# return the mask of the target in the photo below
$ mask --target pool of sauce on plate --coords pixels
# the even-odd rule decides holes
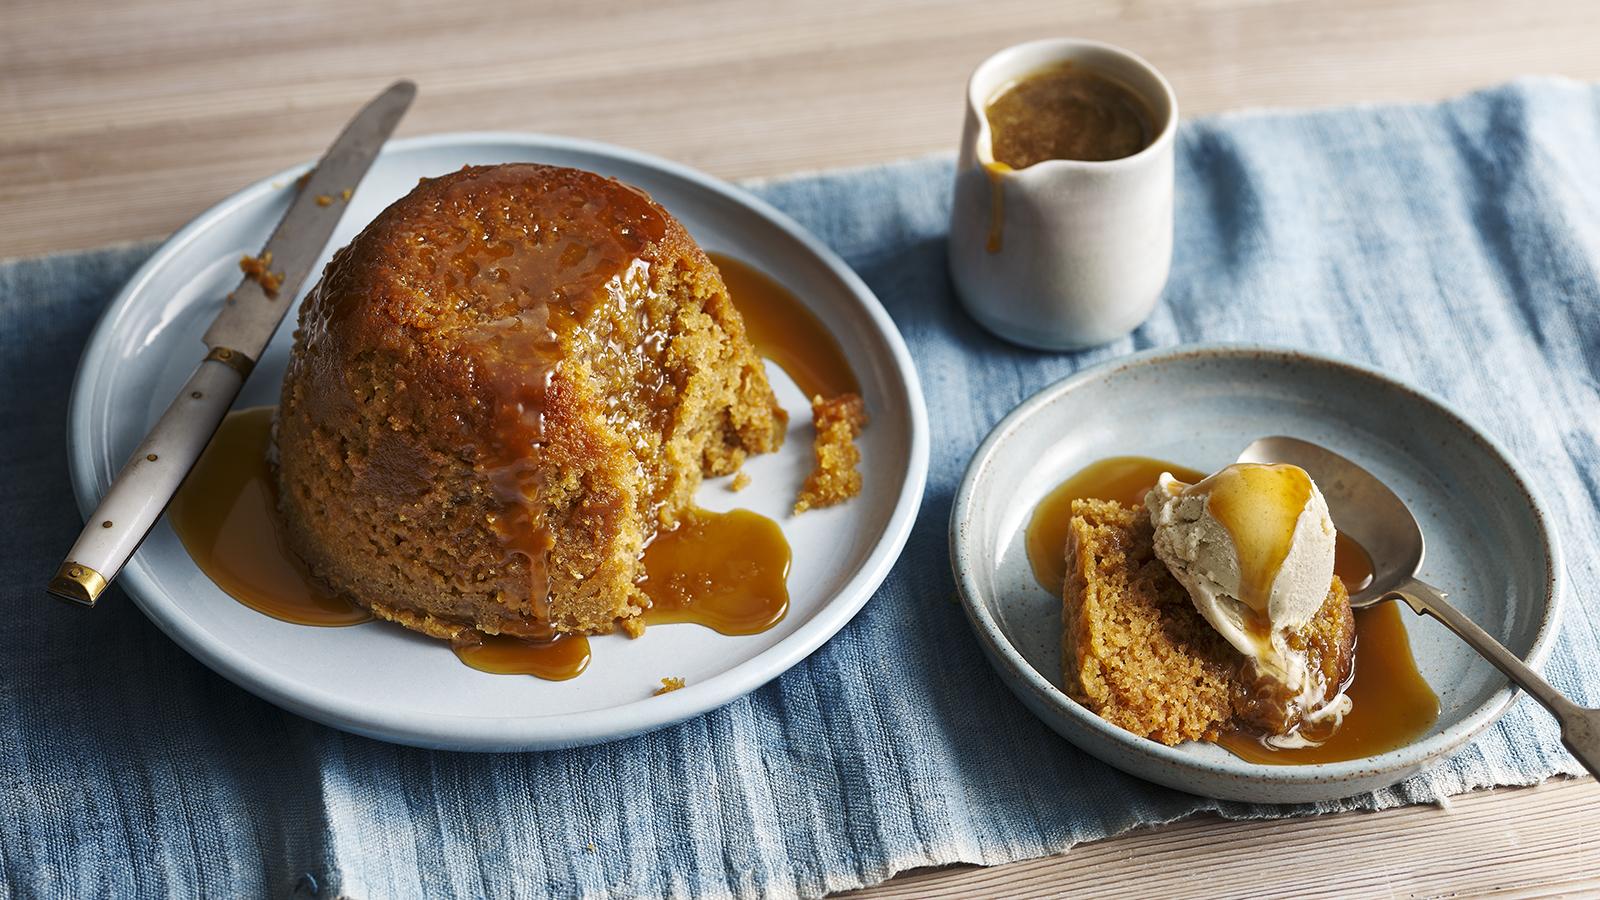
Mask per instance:
[[[1065,555],[1069,534],[1072,502],[1081,499],[1099,499],[1143,509],[1145,495],[1153,488],[1162,472],[1168,472],[1181,481],[1193,483],[1204,478],[1206,474],[1193,469],[1144,457],[1127,456],[1104,459],[1091,464],[1056,487],[1035,507],[1025,537],[1027,554],[1035,579],[1052,595],[1061,596],[1066,569]]]
[[[992,161],[984,167],[991,184],[991,220],[986,249],[992,253],[1001,251],[1004,203],[1004,181],[1006,174],[1050,159],[1108,161],[1131,156],[1145,149],[1155,138],[1155,116],[1139,94],[1118,80],[1075,65],[1069,61],[1037,70],[1003,86],[987,102],[983,112],[990,128]]]
[[[846,393],[860,393],[859,382],[836,338],[818,318],[790,291],[771,277],[747,263],[722,253],[707,253],[721,274],[730,296],[743,319],[748,336],[760,355],[780,366],[809,398],[837,396]]]
[[[273,407],[258,407],[229,414],[171,503],[167,516],[191,557],[218,586],[241,603],[264,614],[293,624],[342,627],[371,620],[370,612],[322,586],[312,578],[304,563],[289,550],[277,523],[276,491],[265,452],[271,438]]]
[[[452,643],[451,649],[462,662],[475,669],[493,674],[534,676],[546,680],[559,681],[575,678],[587,668],[591,658],[588,636],[552,633],[548,638],[527,638],[504,635],[484,635],[470,642]]]
[[[1439,715],[1438,699],[1417,668],[1398,603],[1391,601],[1354,611],[1356,631],[1354,674],[1346,692],[1353,704],[1350,712],[1330,738],[1315,748],[1275,749],[1263,745],[1252,733],[1229,733],[1216,743],[1246,761],[1269,764],[1313,764],[1361,758],[1405,746],[1427,732]],[[1073,499],[1103,499],[1139,507],[1164,471],[1190,485],[1204,479],[1203,472],[1153,458],[1128,456],[1110,458],[1091,464],[1056,487],[1036,506],[1025,535],[1025,546],[1037,582],[1054,595],[1061,596],[1066,568],[1065,555]],[[1340,532],[1335,545],[1335,571],[1352,595],[1373,582],[1371,557],[1359,543]]]
[[[640,586],[653,603],[643,616],[648,625],[694,622],[726,635],[753,635],[764,631],[781,621],[790,605],[786,584],[792,553],[779,525],[771,519],[742,508],[719,514],[696,508],[688,511],[676,529],[658,534],[646,548],[643,559],[647,575]]]
[[[1353,705],[1338,729],[1320,746],[1291,749],[1273,749],[1264,745],[1253,735],[1237,732],[1223,735],[1216,743],[1246,761],[1267,764],[1316,764],[1362,758],[1406,746],[1427,732],[1438,718],[1439,699],[1418,671],[1398,601],[1388,601],[1356,611],[1356,656],[1352,681],[1345,691]]]
[[[323,587],[286,545],[277,521],[274,483],[267,460],[273,407],[258,407],[229,414],[169,509],[172,525],[196,564],[231,597],[259,612],[295,624],[325,626],[358,624],[373,618],[365,609]],[[788,609],[787,577],[792,553],[777,523],[746,509],[720,513],[691,509],[678,529],[658,535],[644,553],[648,575],[642,586],[656,606],[645,614],[647,624],[694,622],[728,635],[756,634],[781,621]],[[532,675],[549,680],[566,680],[583,672],[591,657],[586,636],[553,634],[548,640],[486,635],[481,641],[457,644],[451,648],[468,666],[487,672]]]

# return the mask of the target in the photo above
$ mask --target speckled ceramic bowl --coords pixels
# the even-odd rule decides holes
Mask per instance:
[[[1429,732],[1408,746],[1373,757],[1321,765],[1271,766],[1248,763],[1213,745],[1195,742],[1170,748],[1111,726],[1061,691],[1060,600],[1035,583],[1025,554],[1024,532],[1037,501],[1068,476],[1099,459],[1122,455],[1151,456],[1207,470],[1220,469],[1256,437],[1282,433],[1317,442],[1356,461],[1388,484],[1412,508],[1429,543],[1422,576],[1507,646],[1537,667],[1552,643],[1563,574],[1558,546],[1548,517],[1508,454],[1447,405],[1365,367],[1293,351],[1241,346],[1201,346],[1141,353],[1087,370],[1040,391],[1006,417],[978,449],[958,491],[949,528],[955,578],[978,640],[998,672],[1028,707],[1068,740],[1107,763],[1143,778],[1195,794],[1251,802],[1311,802],[1353,795],[1395,784],[1455,750],[1502,715],[1514,697],[1506,679],[1436,622],[1406,613],[1405,622],[1420,670],[1440,697],[1441,716]]]

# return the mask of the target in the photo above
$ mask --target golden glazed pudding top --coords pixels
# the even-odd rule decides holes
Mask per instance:
[[[504,506],[490,521],[510,552],[527,558],[536,598],[546,590],[542,565],[552,539],[543,525],[530,521],[522,498],[537,487],[536,453],[562,417],[578,414],[553,376],[574,340],[605,344],[603,304],[617,304],[620,311],[638,307],[649,289],[651,266],[684,258],[705,259],[683,228],[645,193],[614,179],[574,169],[528,164],[473,167],[422,182],[413,192],[387,209],[333,259],[308,306],[299,337],[312,364],[329,370],[311,372],[314,383],[362,385],[354,390],[319,390],[305,399],[314,417],[329,422],[386,398],[354,395],[361,391],[405,393],[404,423],[455,445],[463,460],[486,475]],[[397,458],[371,460],[363,488],[401,499],[422,492],[420,460]],[[637,400],[660,416],[671,415],[671,385],[641,382],[614,399],[619,405]],[[402,361],[410,382],[384,386],[385,378],[346,377],[347,371],[376,363],[378,356]],[[617,352],[661,354],[670,336],[661,330],[647,330],[642,340]],[[592,448],[563,446],[559,453],[600,452]],[[404,442],[384,442],[379,448],[405,448]]]

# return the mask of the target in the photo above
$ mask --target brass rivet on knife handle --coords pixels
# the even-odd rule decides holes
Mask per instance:
[[[255,365],[255,361],[245,354],[227,347],[212,347],[204,359],[208,361],[216,361],[224,363],[237,371],[243,379],[248,378]]]
[[[47,591],[56,597],[92,607],[107,585],[106,579],[94,569],[69,560],[61,565],[56,574],[48,584]]]

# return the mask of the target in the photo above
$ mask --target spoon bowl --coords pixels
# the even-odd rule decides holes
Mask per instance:
[[[1255,440],[1237,457],[1240,463],[1289,463],[1305,470],[1324,495],[1335,527],[1366,549],[1373,566],[1373,579],[1364,589],[1349,596],[1352,608],[1365,608],[1383,600],[1390,591],[1413,578],[1423,564],[1426,547],[1423,531],[1405,503],[1383,482],[1347,458],[1308,441],[1286,436],[1273,436]]]

